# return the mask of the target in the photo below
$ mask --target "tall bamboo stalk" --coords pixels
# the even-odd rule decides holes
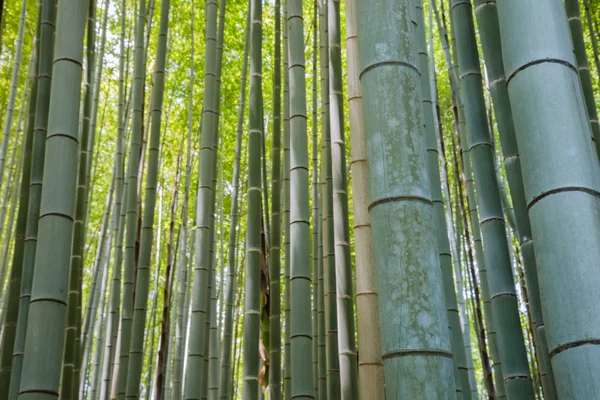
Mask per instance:
[[[471,4],[455,0],[451,0],[453,25],[455,32],[460,80],[460,86],[464,100],[469,152],[472,160],[478,204],[481,218],[480,223],[484,246],[484,256],[488,269],[488,279],[492,311],[497,331],[498,348],[503,372],[507,396],[511,398],[528,399],[534,397],[518,310],[518,304],[508,251],[508,246],[495,166],[495,158],[486,114],[478,52],[475,35]]]
[[[290,111],[289,115],[290,133],[290,197],[294,199],[290,208],[290,300],[291,384],[291,394],[293,399],[314,399],[312,370],[312,325],[310,300],[311,286],[310,263],[310,226],[308,160],[307,115],[306,108],[306,93],[304,69],[305,61],[303,39],[304,26],[302,17],[303,9],[301,0],[291,0],[287,5],[287,25],[289,42],[288,54],[289,58]]]
[[[124,81],[125,69],[125,30],[126,0],[122,0],[121,3],[119,68],[118,89],[117,134],[115,156],[115,186],[115,206],[114,213],[119,217],[116,226],[117,231],[113,232],[115,250],[114,251],[113,272],[111,282],[109,305],[108,335],[106,342],[105,359],[103,363],[102,383],[100,391],[100,400],[106,400],[110,395],[111,382],[112,376],[111,371],[116,355],[116,348],[120,317],[119,307],[121,294],[121,283],[123,252],[122,248],[123,242],[125,219],[120,216],[124,214],[125,208],[123,204],[126,199],[126,191],[124,187],[124,173],[125,121],[124,111],[125,93]]]
[[[290,328],[291,324],[290,313],[290,247],[290,195],[290,120],[289,63],[288,8],[288,1],[284,1],[283,21],[283,69],[284,83],[283,106],[283,177],[283,221],[284,243],[284,281],[285,285],[284,296],[284,314],[285,318],[284,333],[284,400],[291,400],[291,347],[290,338],[291,332]]]
[[[333,237],[335,249],[335,260],[338,339],[341,396],[345,399],[358,399],[358,390],[357,351],[355,341],[354,302],[349,226],[346,160],[344,130],[342,67],[341,44],[340,7],[340,0],[329,0],[328,5],[328,31],[329,53],[330,122],[332,179]]]
[[[248,202],[246,232],[246,269],[243,334],[244,338],[243,380],[242,391],[243,398],[250,400],[259,398],[259,350],[260,314],[261,224],[261,156],[262,118],[261,114],[262,96],[262,1],[254,0],[251,3],[251,18],[250,89],[248,150],[248,189],[247,196]]]
[[[426,142],[422,131],[421,98],[413,32],[411,25],[409,1],[390,2],[357,0],[360,63],[370,188],[369,198],[375,261],[380,298],[380,308],[383,364],[386,377],[386,394],[388,398],[450,398],[454,396],[453,366],[443,296],[441,271],[433,265],[438,265],[434,226],[434,213],[426,167]]]
[[[324,281],[325,311],[326,348],[327,376],[327,396],[331,399],[339,398],[341,392],[339,370],[336,289],[335,246],[334,237],[332,167],[331,155],[329,66],[328,9],[326,1],[321,1],[319,17],[320,29],[321,106],[321,115],[322,139],[321,146],[322,156],[321,160],[322,166],[321,174],[322,186],[321,204],[322,209],[323,269]]]
[[[28,318],[32,279],[34,267],[37,229],[40,205],[41,183],[44,166],[44,155],[50,91],[50,83],[52,79],[52,56],[54,48],[54,24],[56,17],[53,1],[46,1],[38,5],[38,25],[35,44],[38,48],[38,59],[34,68],[36,72],[30,99],[30,113],[25,142],[25,161],[21,183],[20,205],[15,234],[15,244],[13,252],[13,261],[9,284],[6,294],[7,298],[2,339],[2,355],[0,361],[0,396],[10,395],[9,386],[13,386],[13,399],[18,393],[21,376],[23,351]]]
[[[144,51],[145,0],[142,0],[139,4],[135,27],[135,40],[134,67],[132,127],[126,173],[127,187],[125,207],[126,213],[126,219],[125,224],[126,228],[124,261],[123,288],[121,318],[121,329],[119,363],[117,379],[117,399],[125,399],[127,384],[134,309],[134,291],[136,262],[135,251],[138,222],[138,209],[137,205],[138,193],[137,187],[139,178],[138,173],[141,148],[143,121],[143,95],[145,83],[143,79],[145,74]]]
[[[455,382],[457,395],[465,400],[472,399],[471,386],[468,371],[466,341],[465,337],[470,331],[461,329],[460,315],[453,273],[453,263],[444,208],[444,201],[441,188],[441,182],[439,168],[439,156],[433,109],[432,92],[429,73],[429,61],[427,53],[423,4],[421,0],[414,1],[417,43],[417,66],[420,72],[420,83],[423,106],[423,120],[427,151],[427,159],[431,193],[434,211],[434,220],[436,228],[436,240],[438,251],[438,257],[443,279],[445,303],[455,367],[458,371],[458,378]],[[457,274],[456,283],[461,295],[462,293],[461,274]]]
[[[228,277],[226,287],[225,313],[222,344],[221,348],[219,386],[219,399],[226,400],[231,398],[231,388],[232,364],[232,354],[234,341],[232,341],[233,333],[234,301],[236,289],[236,239],[238,212],[238,204],[240,173],[240,168],[243,132],[244,111],[246,98],[246,83],[250,29],[250,11],[251,0],[248,1],[242,69],[240,84],[240,95],[238,107],[238,115],[236,133],[235,157],[234,161],[232,187],[228,252]]]
[[[480,35],[483,46],[483,50],[490,81],[490,90],[495,108],[508,182],[510,186],[514,209],[519,242],[522,250],[526,280],[530,302],[531,316],[535,331],[534,337],[536,347],[540,355],[540,371],[545,397],[549,399],[556,399],[556,391],[552,369],[548,355],[544,324],[542,313],[534,246],[524,189],[520,156],[516,138],[514,121],[507,89],[499,27],[496,1],[484,2],[476,0],[476,15],[481,26]]]
[[[154,85],[152,93],[152,124],[150,130],[148,168],[146,180],[145,198],[141,237],[141,245],[139,255],[139,263],[136,276],[135,301],[131,339],[126,393],[126,397],[139,397],[141,376],[144,362],[143,340],[147,313],[148,294],[150,281],[150,268],[152,256],[153,232],[159,164],[159,150],[166,67],[167,42],[170,2],[169,0],[162,0],[157,51],[154,74]]]
[[[73,232],[76,191],[79,142],[77,129],[79,116],[80,89],[82,73],[83,41],[88,2],[59,0],[56,37],[49,111],[48,128],[38,231],[38,239],[25,347],[25,351],[19,397],[23,399],[36,397],[44,394],[52,398],[58,397],[61,363],[65,340],[65,329],[67,313],[67,292]]]
[[[351,149],[351,168],[352,178],[355,246],[356,260],[356,296],[359,357],[359,382],[360,398],[384,398],[384,377],[381,353],[379,310],[376,281],[370,218],[368,212],[368,180],[362,95],[359,76],[360,71],[357,26],[356,0],[348,0],[346,4],[346,37],[348,80],[348,101]]]
[[[213,235],[210,227],[214,206],[214,190],[213,183],[216,174],[215,167],[215,131],[218,120],[218,99],[216,95],[217,86],[216,75],[217,4],[216,0],[209,0],[206,5],[205,60],[204,98],[199,169],[199,186],[197,198],[196,237],[196,255],[193,281],[191,310],[192,314],[190,328],[194,334],[190,335],[187,359],[187,366],[185,382],[185,399],[201,399],[201,379],[206,355],[204,349],[208,338],[205,333],[208,310],[206,291],[210,280],[209,271],[211,263],[210,245]]]
[[[271,192],[272,197],[270,251],[269,273],[270,279],[270,332],[269,336],[270,350],[269,384],[270,388],[270,400],[281,400],[281,294],[281,268],[280,264],[281,230],[281,162],[281,9],[280,0],[275,0],[275,28],[274,51],[273,106],[273,128],[272,151]]]
[[[313,36],[312,71],[312,96],[311,100],[312,122],[312,150],[311,193],[311,202],[312,210],[311,219],[312,229],[311,233],[312,237],[311,247],[312,255],[312,318],[313,322],[312,329],[313,382],[315,398],[320,398],[319,387],[319,349],[318,345],[319,341],[318,308],[318,296],[319,272],[318,268],[319,258],[319,229],[320,225],[319,214],[319,163],[318,154],[319,150],[318,131],[319,118],[318,99],[318,84],[319,86],[318,71],[319,42],[318,33],[318,15],[319,11],[318,0],[314,0],[313,9],[313,15],[312,32]]]
[[[526,200],[535,246],[543,315],[558,397],[587,398],[600,390],[598,367],[592,360],[599,351],[600,325],[596,308],[580,307],[593,301],[597,293],[592,289],[600,284],[594,271],[600,249],[600,225],[598,219],[600,184],[599,165],[591,143],[591,130],[585,110],[582,89],[578,81],[577,62],[569,35],[566,11],[562,2],[557,0],[533,1],[498,2],[498,13],[509,96],[515,124],[517,141],[521,157]],[[565,262],[573,267],[564,269]],[[551,79],[554,85],[546,84]]]

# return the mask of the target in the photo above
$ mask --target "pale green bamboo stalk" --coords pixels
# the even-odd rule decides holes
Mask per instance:
[[[360,352],[359,375],[359,393],[361,399],[376,398],[381,399],[385,398],[384,385],[384,375],[381,352],[379,308],[371,231],[371,223],[368,211],[368,179],[362,94],[359,77],[359,56],[356,7],[356,0],[347,0],[346,5],[346,36],[348,83],[348,117],[350,125],[351,157],[350,165],[352,177],[354,224],[356,263],[356,294],[358,341]]]
[[[421,98],[413,29],[411,25],[409,1],[390,2],[357,0],[360,61],[370,193],[370,213],[379,293],[383,364],[386,377],[386,394],[388,398],[450,399],[455,397],[452,357],[444,299],[442,273],[436,266],[438,262],[433,209],[427,168],[426,141],[422,126]]]
[[[59,0],[55,47],[49,110],[48,131],[46,139],[46,155],[45,159],[36,255],[32,289],[19,398],[25,400],[39,397],[58,398],[61,364],[64,348],[67,311],[67,292],[73,233],[74,212],[77,188],[77,168],[79,151],[78,126],[85,21],[89,5],[87,1]]]
[[[566,10],[561,0],[529,1],[499,1],[497,6],[508,92],[515,124],[516,137],[521,159],[526,202],[534,240],[541,301],[550,358],[553,369],[558,398],[592,398],[600,389],[598,366],[594,361],[599,351],[600,326],[597,307],[580,306],[594,303],[597,294],[594,289],[599,283],[595,269],[600,249],[600,232],[598,218],[600,185],[599,164],[590,139],[592,132],[585,110],[585,102],[577,71],[577,61],[569,34]],[[565,270],[566,263],[572,267]]]

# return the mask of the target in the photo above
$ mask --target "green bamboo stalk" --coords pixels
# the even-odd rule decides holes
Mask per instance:
[[[13,386],[14,399],[18,391],[21,374],[22,358],[28,312],[28,303],[21,311],[21,305],[29,301],[35,249],[32,253],[27,251],[31,246],[26,239],[38,232],[32,231],[33,227],[37,228],[37,218],[39,214],[40,189],[32,184],[41,183],[44,159],[44,151],[51,72],[42,80],[41,75],[51,70],[51,59],[53,51],[54,10],[44,14],[44,10],[55,4],[49,1],[38,4],[38,25],[35,44],[37,48],[38,59],[33,67],[35,78],[30,96],[30,111],[25,142],[25,157],[21,182],[19,205],[16,229],[14,234],[15,240],[12,267],[8,288],[5,293],[7,297],[4,317],[0,364],[0,396],[6,398],[10,394],[9,386]],[[32,209],[38,211],[37,215],[29,216]],[[37,130],[38,125],[42,128]]]
[[[248,148],[248,175],[246,239],[246,271],[243,334],[244,340],[242,397],[249,400],[258,399],[259,393],[259,358],[260,310],[261,229],[261,138],[263,134],[261,113],[262,95],[262,1],[254,0],[251,3],[251,24],[250,35],[251,39],[250,68],[249,121]]]
[[[36,255],[32,289],[19,398],[23,399],[44,397],[58,398],[62,357],[65,344],[69,274],[77,187],[77,170],[79,150],[78,123],[83,51],[83,41],[88,2],[59,0],[58,13],[49,108],[48,131],[47,135]]]
[[[349,400],[358,398],[358,359],[355,341],[354,300],[352,277],[352,266],[349,229],[347,181],[344,129],[342,65],[341,47],[340,0],[327,1],[328,7],[329,76],[330,100],[330,120],[332,179],[333,236],[336,278],[337,306],[338,343],[341,397]]]
[[[139,398],[141,377],[144,361],[143,341],[146,322],[148,302],[148,295],[150,280],[150,267],[152,256],[153,232],[159,164],[159,151],[165,79],[168,28],[170,0],[162,0],[161,5],[161,10],[157,51],[154,74],[154,85],[151,102],[152,112],[149,143],[148,169],[146,179],[144,214],[141,230],[141,245],[139,253],[139,263],[136,276],[135,301],[131,338],[126,393],[127,398]]]
[[[87,217],[86,201],[88,193],[89,183],[86,178],[88,159],[88,150],[90,138],[90,120],[92,104],[92,89],[94,73],[96,45],[96,0],[89,0],[87,23],[86,48],[86,63],[84,77],[84,89],[82,127],[79,138],[80,142],[78,177],[71,266],[70,273],[66,337],[66,347],[63,364],[63,369],[61,385],[61,397],[65,399],[77,398],[80,379],[80,373],[82,350],[81,336],[82,330],[81,314],[83,290],[84,249],[85,245],[85,224]]]
[[[417,52],[417,66],[420,72],[420,85],[423,107],[423,121],[427,148],[426,153],[430,184],[430,192],[433,203],[438,259],[442,274],[446,312],[449,325],[452,353],[454,354],[455,382],[457,397],[467,400],[472,399],[471,386],[468,373],[467,352],[465,336],[470,334],[468,330],[462,331],[461,324],[459,306],[457,299],[456,288],[462,294],[461,274],[456,274],[456,287],[453,272],[453,262],[448,233],[448,228],[445,217],[444,201],[441,188],[441,181],[439,169],[439,153],[434,119],[432,93],[429,69],[429,61],[427,53],[423,2],[419,0],[413,0],[414,14],[416,24]]]
[[[119,366],[117,378],[117,399],[124,399],[126,394],[134,309],[135,247],[138,223],[137,190],[139,178],[138,174],[142,137],[143,101],[144,83],[143,78],[145,69],[144,52],[145,0],[141,0],[139,4],[135,29],[134,75],[132,104],[133,110],[133,119],[126,176],[127,184],[127,190],[125,206],[126,214],[126,230],[124,260],[123,289],[121,315],[121,328]]]
[[[339,398],[341,394],[339,370],[338,343],[336,278],[334,233],[332,169],[331,154],[329,67],[329,56],[328,13],[327,3],[323,0],[320,4],[319,22],[320,26],[321,94],[322,159],[322,190],[321,201],[323,224],[322,222],[323,254],[323,265],[325,305],[326,353],[327,373],[327,397],[332,400]]]
[[[446,33],[447,29],[442,1],[442,21],[440,18],[435,1],[432,0],[430,4],[434,11],[445,58],[448,68],[453,97],[454,121],[453,149],[455,148],[454,141],[455,135],[460,149],[460,162],[455,164],[456,176],[458,176],[459,166],[467,193],[466,202],[462,196],[460,202],[465,222],[465,229],[468,229],[467,213],[469,216],[472,229],[476,260],[481,283],[481,292],[490,347],[490,352],[493,360],[494,376],[496,385],[494,394],[499,398],[505,398],[504,380],[502,374],[501,365],[498,354],[495,325],[493,321],[487,275],[487,266],[483,254],[483,248],[479,224],[479,218],[475,196],[475,185],[472,177],[470,153],[467,146],[463,99],[459,86],[458,79],[455,42],[453,37],[453,57],[451,57]],[[459,179],[459,189],[463,186]],[[459,158],[455,156],[455,161]]]
[[[586,52],[586,45],[583,30],[583,25],[580,11],[579,0],[565,0],[565,4],[576,60],[577,68],[587,111],[592,131],[592,136],[599,158],[600,156],[600,122],[598,119],[598,115],[589,62]]]
[[[217,303],[216,292],[216,271],[217,267],[216,258],[217,254],[216,247],[216,216],[213,211],[209,228],[212,233],[209,248],[211,252],[209,274],[209,287],[205,294],[208,307],[208,312],[206,318],[205,332],[207,340],[204,343],[204,363],[202,379],[202,399],[208,399],[208,394],[210,385],[209,381],[211,350],[212,344],[217,345],[216,330],[211,328],[216,322]],[[218,166],[219,122],[221,98],[220,94],[224,36],[226,5],[226,0],[219,1],[219,9],[215,65],[215,92],[213,101],[215,106],[214,114],[215,118],[212,125],[213,135],[213,189],[212,204],[216,206],[217,196],[218,178],[216,173]],[[217,387],[218,377],[218,359],[215,364],[215,361],[218,356],[218,349],[213,349],[213,365],[212,370],[215,374],[216,382],[212,385]]]
[[[270,279],[270,334],[269,338],[270,346],[270,361],[269,374],[270,400],[281,400],[281,287],[281,268],[280,263],[281,257],[280,253],[281,241],[281,186],[280,182],[281,178],[281,4],[281,0],[275,0],[275,6],[274,10],[275,18],[274,61],[273,94],[273,128],[272,151],[271,191],[272,197],[270,251],[269,273]]]
[[[493,316],[497,330],[497,340],[507,397],[512,398],[526,399],[534,397],[518,310],[518,306],[508,249],[502,208],[495,169],[495,158],[486,114],[478,52],[476,44],[471,4],[455,0],[451,0],[452,12],[456,38],[460,84],[464,100],[469,150],[471,154],[480,215],[480,223],[484,246],[484,257],[489,268],[488,278]]]
[[[455,398],[452,357],[443,297],[441,270],[434,266],[438,264],[435,238],[433,205],[431,199],[426,163],[426,141],[422,131],[421,98],[411,22],[409,0],[392,3],[357,0],[357,9],[360,57],[360,75],[363,97],[370,193],[369,198],[375,261],[379,290],[383,364],[386,377],[386,394],[388,398]]]
[[[508,96],[504,66],[502,58],[502,48],[496,2],[484,2],[480,0],[475,0],[475,11],[479,23],[483,28],[479,30],[490,81],[490,90],[493,100],[498,124],[505,167],[513,201],[519,242],[522,249],[527,289],[529,295],[532,321],[535,327],[535,344],[540,356],[540,371],[545,397],[549,399],[556,399],[556,394],[553,373],[548,354],[538,281],[537,265],[534,250],[534,245],[523,184],[521,163],[510,100]]]
[[[283,41],[283,80],[284,84],[283,107],[283,178],[283,221],[284,243],[284,282],[285,286],[284,295],[284,378],[284,400],[291,400],[291,340],[290,336],[291,332],[290,327],[291,323],[290,314],[290,230],[290,132],[290,120],[289,65],[288,10],[288,0],[284,2],[283,20],[284,18]]]
[[[226,288],[225,313],[220,361],[219,396],[220,400],[228,400],[232,397],[230,384],[232,373],[232,354],[233,346],[232,337],[235,289],[236,289],[236,234],[238,226],[238,204],[242,142],[244,112],[246,97],[246,83],[250,28],[250,0],[249,1],[246,22],[245,39],[240,89],[240,97],[238,107],[238,116],[236,134],[235,156],[233,170],[228,251],[228,276]],[[274,207],[280,203],[273,202]],[[274,224],[277,219],[273,218]]]
[[[310,298],[311,294],[310,253],[310,226],[308,160],[308,150],[305,72],[303,8],[301,0],[290,0],[287,6],[287,26],[289,37],[288,62],[290,94],[289,110],[290,138],[290,197],[294,199],[290,211],[290,309],[291,387],[291,395],[293,399],[314,399],[312,369],[312,326]]]
[[[21,67],[22,52],[27,10],[27,0],[22,0],[21,5],[18,34],[15,43],[16,48],[15,52],[9,97],[6,114],[4,121],[4,128],[0,148],[0,192],[1,194],[4,181],[4,175],[5,163],[10,140],[10,135],[12,131],[14,109],[17,95],[17,89]]]
[[[118,99],[117,132],[115,156],[115,207],[114,212],[119,218],[113,235],[115,239],[115,245],[109,304],[109,317],[106,342],[105,359],[103,363],[102,384],[100,390],[100,399],[105,400],[109,398],[112,378],[111,373],[115,358],[119,321],[119,308],[121,293],[122,258],[123,252],[122,248],[125,222],[124,214],[125,208],[123,204],[126,200],[126,193],[123,176],[125,135],[124,102],[125,89],[124,85],[125,47],[125,30],[126,0],[121,1],[119,70],[118,87]]]
[[[216,176],[215,165],[216,154],[214,150],[215,132],[218,121],[217,109],[218,105],[216,73],[217,4],[215,0],[209,0],[206,5],[205,58],[204,103],[202,114],[202,127],[198,185],[196,231],[196,247],[197,255],[195,261],[192,294],[191,316],[190,336],[187,359],[187,365],[184,394],[186,399],[200,399],[204,362],[207,355],[204,350],[207,339],[205,330],[209,305],[207,303],[206,289],[209,285],[211,257],[210,246],[213,235],[210,227],[214,206],[214,191],[213,182]]]
[[[600,208],[598,197],[600,186],[599,163],[591,147],[591,129],[585,112],[583,90],[578,83],[577,62],[569,35],[566,11],[561,1],[548,0],[541,2],[540,1],[498,2],[498,12],[508,90],[522,164],[526,200],[535,245],[542,309],[558,397],[587,398],[600,390],[598,366],[592,361],[599,350],[600,325],[596,316],[599,310],[595,307],[579,307],[589,303],[596,295],[593,288],[598,286],[598,276],[593,272],[598,258],[600,232],[596,217]],[[564,269],[565,262],[573,267]]]
[[[359,393],[361,399],[376,398],[381,399],[385,398],[384,385],[384,374],[381,356],[380,326],[375,267],[373,257],[373,248],[370,218],[368,212],[368,178],[362,97],[359,76],[359,58],[357,25],[356,0],[348,0],[346,4],[346,36],[348,83],[348,101],[351,149],[351,165],[353,200],[356,265],[356,293],[358,344],[360,351],[359,376]]]

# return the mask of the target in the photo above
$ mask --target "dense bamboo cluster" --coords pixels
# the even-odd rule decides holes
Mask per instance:
[[[588,0],[119,0],[0,0],[0,233],[0,400],[77,399],[293,400],[498,399],[521,400],[595,399],[600,391],[600,278],[597,272],[600,255],[600,55],[600,3]]]

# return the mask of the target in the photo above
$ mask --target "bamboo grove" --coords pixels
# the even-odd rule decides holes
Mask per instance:
[[[85,399],[286,400],[433,399],[586,400],[600,394],[600,124],[597,117],[600,100],[600,2],[586,0],[4,0],[0,10],[0,400]]]

